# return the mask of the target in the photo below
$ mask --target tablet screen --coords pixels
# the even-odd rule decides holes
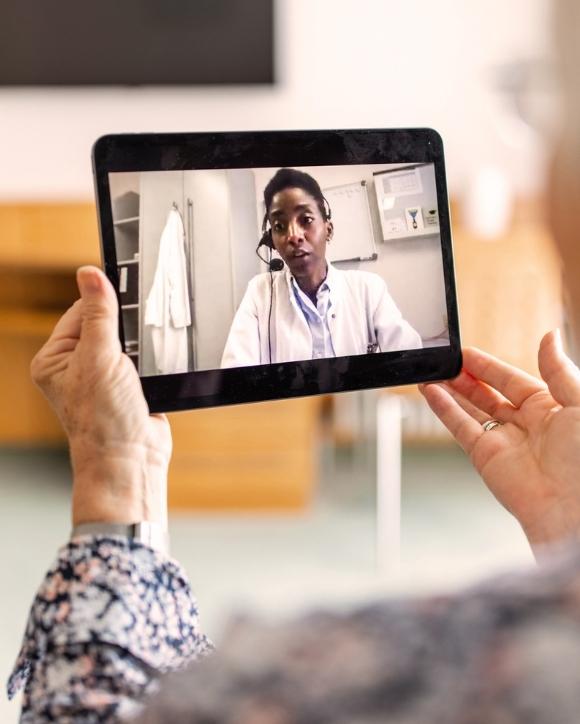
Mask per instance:
[[[461,360],[442,149],[439,137],[430,130],[395,131],[333,131],[123,136],[108,136],[96,143],[94,159],[105,267],[119,294],[120,334],[124,348],[138,370],[152,409],[174,409],[437,379],[456,373]]]
[[[127,172],[109,174],[125,348],[143,376],[389,352],[449,345],[449,336],[434,163]]]

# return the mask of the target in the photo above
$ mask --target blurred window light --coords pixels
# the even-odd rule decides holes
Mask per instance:
[[[506,175],[501,169],[491,166],[486,166],[479,169],[474,175],[467,186],[465,200],[464,213],[465,223],[470,232],[482,240],[496,240],[502,237],[508,228],[512,218],[513,196],[513,190]]]
[[[504,100],[506,110],[524,126],[542,138],[551,138],[557,130],[561,111],[560,88],[554,63],[546,58],[529,58],[514,61],[500,65],[492,70],[492,85]]]

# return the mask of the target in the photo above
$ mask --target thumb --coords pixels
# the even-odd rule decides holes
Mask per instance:
[[[560,330],[556,329],[546,334],[541,341],[538,356],[539,369],[542,377],[547,384],[551,394],[558,403],[564,406],[580,405],[580,370],[566,354],[563,349]]]
[[[90,342],[94,347],[95,352],[103,350],[116,352],[121,350],[118,332],[118,305],[114,288],[101,270],[92,266],[84,266],[77,269],[77,282],[81,296],[80,310],[81,314],[81,342]]]

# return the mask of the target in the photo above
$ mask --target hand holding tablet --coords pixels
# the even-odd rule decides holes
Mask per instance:
[[[124,348],[137,366],[150,411],[174,410],[443,379],[457,375],[461,361],[442,143],[436,132],[423,129],[107,136],[95,143],[94,165],[105,270],[117,290],[120,304],[120,333]]]

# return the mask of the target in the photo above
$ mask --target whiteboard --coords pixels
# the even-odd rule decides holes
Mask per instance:
[[[331,217],[334,227],[334,233],[327,249],[327,258],[331,261],[369,260],[377,258],[373,228],[371,218],[366,181],[358,181],[353,183],[324,188],[323,192],[330,205]]]

